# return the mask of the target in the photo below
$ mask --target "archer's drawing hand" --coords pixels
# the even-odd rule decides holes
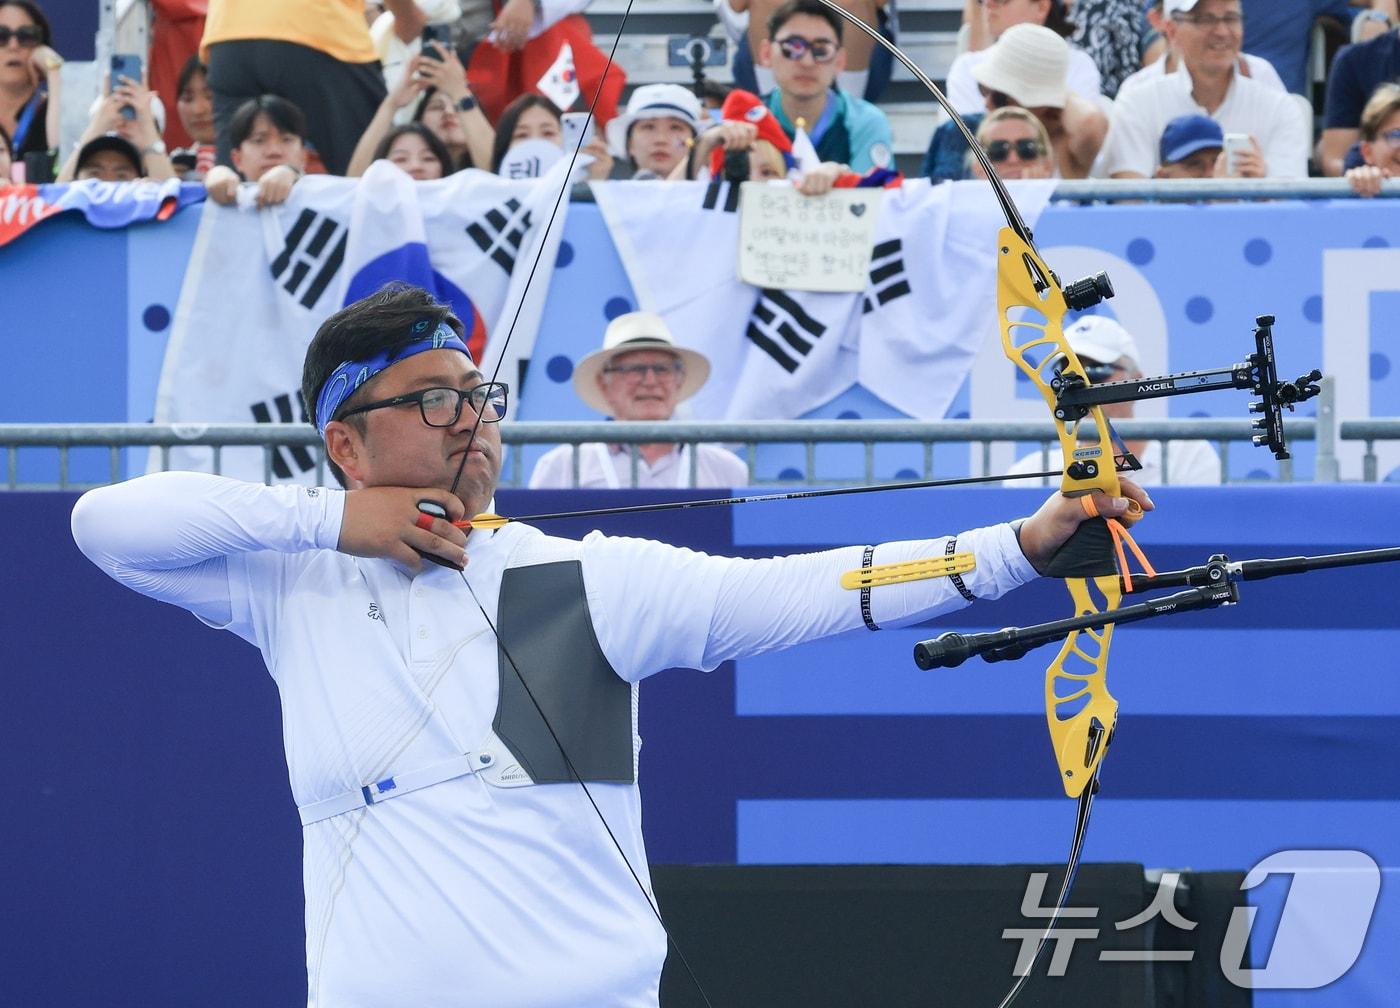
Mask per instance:
[[[464,507],[456,496],[440,489],[389,487],[372,487],[351,491],[347,494],[338,550],[350,555],[388,559],[412,574],[420,573],[425,562],[420,553],[437,556],[459,570],[466,565],[466,533],[451,523],[463,517]],[[448,520],[423,515],[419,508],[419,501],[432,501],[448,512]]]

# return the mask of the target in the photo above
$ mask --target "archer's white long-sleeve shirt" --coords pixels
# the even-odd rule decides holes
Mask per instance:
[[[73,510],[73,534],[82,551],[110,575],[144,594],[178,605],[258,646],[280,691],[291,790],[300,807],[491,745],[499,689],[497,641],[458,572],[430,565],[414,578],[388,562],[336,553],[346,493],[323,488],[267,487],[193,473],[163,473],[87,493]],[[516,787],[478,772],[311,824],[303,830],[309,1005],[326,1007],[478,1005],[496,1008],[574,1008],[585,1005],[655,1008],[666,938],[577,782]],[[555,538],[523,525],[469,535],[466,579],[494,623],[503,570],[563,558],[580,561],[591,624],[602,652],[618,675],[633,684],[660,668],[701,668],[863,626],[858,594],[839,588],[838,575],[862,564],[861,546],[775,559],[725,559],[645,540],[591,534],[580,542]],[[978,567],[963,578],[971,594],[991,599],[1035,576],[1009,526],[959,533],[956,549],[975,553]],[[871,616],[882,626],[923,619],[968,604],[946,579],[874,589]],[[593,783],[588,787],[637,875],[648,880],[636,784]],[[889,543],[874,548],[875,564],[944,554],[946,539]]]

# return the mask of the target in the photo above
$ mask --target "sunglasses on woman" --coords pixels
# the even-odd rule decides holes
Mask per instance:
[[[8,45],[12,39],[16,39],[22,48],[35,48],[42,42],[42,31],[35,25],[25,25],[13,30],[8,26],[0,26],[0,48]]]
[[[988,157],[994,164],[1006,161],[1013,149],[1021,161],[1029,161],[1037,159],[1044,155],[1045,151],[1039,142],[1033,139],[1021,139],[1016,141],[1002,140],[992,141],[984,146]]]

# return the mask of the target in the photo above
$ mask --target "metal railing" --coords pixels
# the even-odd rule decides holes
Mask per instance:
[[[1009,442],[1039,442],[1051,469],[1059,447],[1054,427],[1046,421],[896,420],[820,420],[812,421],[612,423],[508,422],[500,428],[506,445],[609,443],[635,445],[660,442],[685,444],[716,443],[740,446],[754,484],[794,482],[754,479],[758,445],[802,444],[806,462],[802,483],[827,485],[876,480],[876,447],[889,444],[922,446],[922,479],[933,478],[936,445],[980,445],[980,472],[991,474],[993,445]],[[129,424],[0,424],[0,450],[4,450],[6,489],[77,489],[123,479],[123,450],[135,448],[155,448],[159,468],[168,468],[172,448],[210,448],[211,472],[223,472],[225,449],[249,447],[261,449],[264,481],[273,482],[274,452],[285,447],[310,451],[318,484],[330,480],[318,435],[310,426],[298,424],[159,425]],[[1136,419],[1116,421],[1115,428],[1126,440],[1209,440],[1218,443],[1224,479],[1228,474],[1231,444],[1250,441],[1255,432],[1247,419]],[[1336,478],[1335,440],[1328,410],[1319,410],[1319,420],[1303,417],[1288,420],[1289,441],[1317,441],[1317,471],[1323,479]],[[853,444],[864,445],[863,474],[843,480],[816,476],[817,451],[822,445]],[[21,449],[56,449],[58,473],[54,482],[20,480]],[[70,453],[76,448],[106,448],[107,478],[73,480]],[[527,477],[518,451],[511,452],[501,485],[522,486]],[[1280,463],[1281,479],[1293,479],[1292,463]],[[638,456],[634,450],[634,484]]]
[[[1176,201],[1312,199],[1359,199],[1345,178],[1266,179],[1103,179],[1063,180],[1057,183],[1051,197],[1055,202]],[[1400,179],[1388,179],[1382,185],[1380,197],[1400,197]]]
[[[1375,448],[1376,441],[1400,441],[1400,418],[1377,418],[1345,421],[1339,425],[1339,441],[1364,441],[1362,461],[1362,479],[1366,482],[1374,482],[1378,480],[1378,458]]]

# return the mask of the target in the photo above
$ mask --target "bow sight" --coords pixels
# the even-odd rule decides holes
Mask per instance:
[[[1272,332],[1274,316],[1262,315],[1256,318],[1255,341],[1257,350],[1244,362],[1217,369],[1175,373],[1157,377],[1090,384],[1077,375],[1057,370],[1050,384],[1056,398],[1055,418],[1066,423],[1075,422],[1087,415],[1093,406],[1233,388],[1250,390],[1261,398],[1250,403],[1249,412],[1263,414],[1251,424],[1259,433],[1251,437],[1254,445],[1269,448],[1277,460],[1289,459],[1282,421],[1282,409],[1294,410],[1296,405],[1319,394],[1320,370],[1314,369],[1292,382],[1279,382]],[[1091,282],[1082,280],[1076,286]]]

